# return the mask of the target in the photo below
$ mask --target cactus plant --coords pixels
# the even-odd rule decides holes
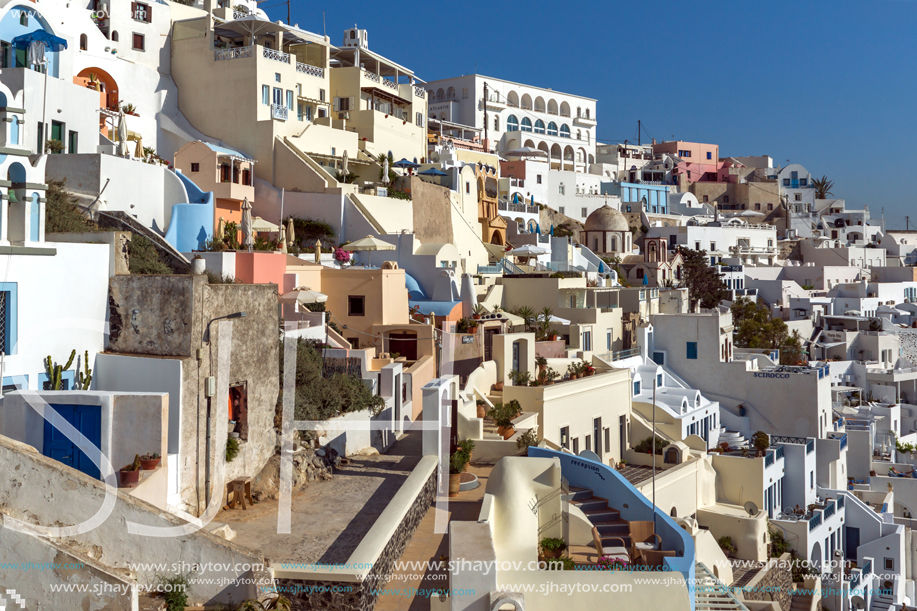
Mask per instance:
[[[89,366],[89,361],[88,350],[85,350],[84,357],[82,365],[82,369],[85,370],[85,376],[83,371],[78,372],[78,388],[81,390],[89,390],[92,379],[92,370]]]
[[[46,371],[48,376],[51,390],[60,390],[62,383],[62,372],[70,369],[76,354],[75,348],[71,353],[66,365],[63,366],[53,363],[51,355],[46,356],[45,363]]]

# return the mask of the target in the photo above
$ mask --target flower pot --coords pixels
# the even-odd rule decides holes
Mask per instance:
[[[504,440],[507,440],[512,437],[515,432],[514,427],[515,426],[511,425],[509,427],[504,430],[502,434],[504,438]]]
[[[138,471],[119,471],[120,487],[125,488],[135,487],[139,482],[141,471],[137,470]]]
[[[595,373],[594,369],[593,371],[588,371],[584,374],[587,376],[591,376],[595,374]]]
[[[543,550],[543,555],[545,559],[556,559],[560,558],[563,550],[556,549],[554,550]]]
[[[480,418],[484,418],[486,415],[486,406],[482,405],[478,405],[477,408],[477,417]]]
[[[140,461],[142,470],[152,470],[157,468],[161,462],[161,458],[154,458],[156,459],[145,460],[141,459]]]
[[[494,390],[497,391],[502,391],[504,388],[504,382],[501,381],[494,384]]]
[[[461,474],[449,474],[449,494],[454,495],[458,494],[460,490]]]
[[[501,435],[502,436],[505,430],[505,427],[501,425],[498,425],[497,430],[497,434]]]
[[[557,341],[559,337],[557,334],[552,334],[549,336],[549,340],[552,341]]]
[[[543,384],[546,386],[555,384],[555,381],[553,380],[548,380]]]
[[[483,317],[479,314],[473,314],[472,317],[473,320],[479,320]]]

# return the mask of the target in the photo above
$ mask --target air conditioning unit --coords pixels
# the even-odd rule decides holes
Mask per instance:
[[[338,112],[338,118],[341,120],[349,120],[350,116],[348,111]]]

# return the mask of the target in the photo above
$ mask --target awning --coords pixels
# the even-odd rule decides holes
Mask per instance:
[[[393,100],[391,101],[405,105],[411,105],[412,102],[403,98],[384,89],[377,87],[363,87],[360,89],[364,92],[369,93],[377,97]]]
[[[300,101],[306,102],[311,104],[320,105],[330,106],[330,103],[327,101],[325,101],[300,95],[296,97]]]

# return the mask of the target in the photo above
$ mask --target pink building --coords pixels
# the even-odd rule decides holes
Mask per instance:
[[[678,156],[681,160],[672,173],[678,179],[683,174],[688,183],[699,182],[735,182],[736,177],[730,175],[725,162],[720,162],[718,145],[680,141],[672,141],[652,144],[654,154],[666,153]]]

